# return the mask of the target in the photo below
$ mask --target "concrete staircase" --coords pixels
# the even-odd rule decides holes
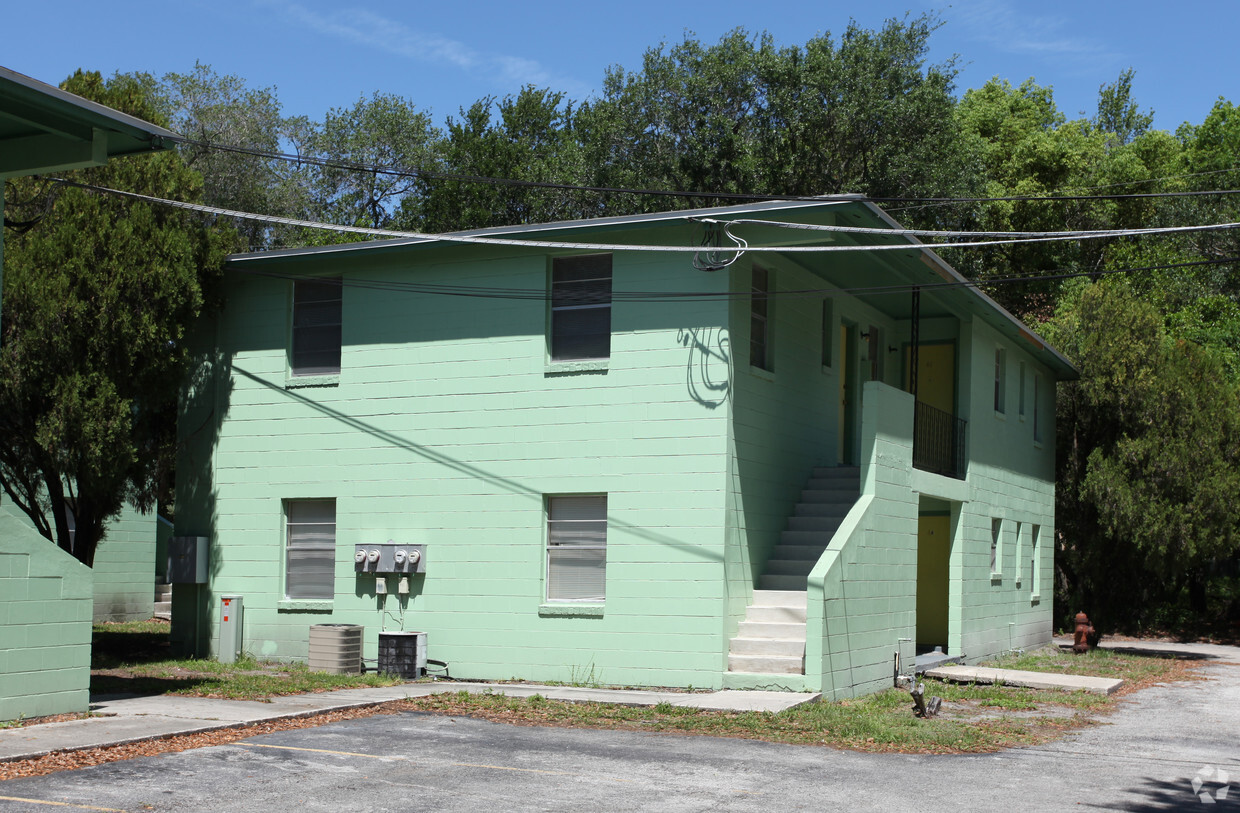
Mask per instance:
[[[825,550],[842,521],[859,496],[859,469],[854,467],[815,468],[769,561],[736,635],[731,642],[728,667],[731,672],[771,674],[803,674],[806,631],[806,591],[808,575]]]
[[[155,583],[155,592],[154,617],[169,620],[171,619],[172,584]]]

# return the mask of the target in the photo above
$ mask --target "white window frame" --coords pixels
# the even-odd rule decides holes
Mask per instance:
[[[337,542],[336,503],[335,498],[319,499],[289,499],[284,501],[285,538],[284,551],[284,599],[292,601],[331,601],[335,594],[335,571]],[[313,516],[317,508],[319,516]]]
[[[547,496],[545,500],[546,541],[545,546],[545,599],[548,604],[603,604],[606,594],[607,494],[565,494]],[[597,559],[597,585],[589,584],[591,559]],[[582,571],[576,575],[565,569],[575,559],[583,565]],[[602,552],[593,555],[586,552]]]
[[[1001,576],[1003,563],[1003,519],[995,517],[991,521],[991,547],[990,568],[992,578],[997,578]]]

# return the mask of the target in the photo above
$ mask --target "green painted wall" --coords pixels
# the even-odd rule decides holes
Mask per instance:
[[[142,514],[126,503],[120,514],[107,524],[106,536],[97,549],[93,567],[94,599],[94,621],[125,621],[150,619],[153,613],[156,549],[156,514]],[[6,495],[0,495],[0,510],[7,510],[13,518],[33,529],[33,524],[26,514],[14,506]],[[55,546],[45,539],[45,544]]]
[[[996,332],[948,316],[924,319],[922,341],[952,341],[957,348],[958,414],[969,420],[970,467],[965,482],[911,470],[912,397],[900,391],[909,325],[838,289],[830,293],[830,352],[823,359],[823,295],[791,291],[872,284],[868,267],[851,260],[808,267],[785,256],[745,257],[724,272],[693,270],[687,256],[619,252],[613,258],[615,291],[695,291],[734,298],[665,302],[613,301],[611,357],[604,363],[551,364],[546,347],[547,304],[540,299],[455,298],[402,289],[408,282],[546,291],[550,264],[546,254],[458,246],[358,252],[264,261],[264,277],[231,265],[225,313],[196,330],[204,371],[191,382],[182,406],[176,534],[211,538],[210,584],[176,588],[172,640],[181,651],[205,656],[218,652],[218,597],[235,594],[245,598],[244,649],[258,656],[305,659],[312,623],[354,623],[366,626],[364,657],[375,658],[380,628],[427,631],[431,658],[448,661],[454,676],[720,687],[730,639],[811,469],[839,458],[840,375],[856,394],[853,456],[862,468],[862,497],[811,577],[806,685],[842,697],[890,684],[896,652],[911,659],[916,621],[917,517],[927,498],[951,511],[949,646],[973,659],[1048,637],[1053,512],[1051,450],[1021,440],[1031,422],[986,414]],[[603,493],[608,497],[607,597],[600,606],[548,605],[544,600],[546,495]],[[290,378],[288,356],[292,283],[285,275],[341,275],[357,284],[344,287],[342,372],[310,381]],[[284,600],[285,500],[336,500],[335,594],[331,600]],[[392,541],[427,545],[427,574],[413,578],[409,595],[377,596],[374,577],[354,575],[353,545]],[[991,516],[1011,521],[1011,561],[1016,561],[1016,521],[1024,538],[1042,526],[1042,598],[1031,600],[1032,584],[986,573]],[[749,281],[754,261],[774,272],[773,372],[749,366]],[[858,336],[873,326],[882,333],[878,382]],[[1053,438],[1051,376],[1043,369],[1044,437]],[[665,227],[657,239],[682,245],[698,242],[691,232]],[[840,327],[849,331],[852,356],[841,359]],[[890,313],[908,304],[904,294],[884,301]],[[1037,367],[1014,346],[1007,358]],[[631,239],[654,242],[654,228]]]
[[[0,508],[0,720],[87,711],[89,700],[92,598],[92,571],[53,545],[9,512]]]
[[[178,488],[177,534],[213,536],[211,585],[175,590],[173,638],[182,649],[215,652],[217,596],[234,593],[245,597],[244,649],[265,657],[304,659],[311,623],[365,624],[365,657],[374,658],[380,628],[428,631],[430,657],[450,662],[454,676],[709,686],[718,684],[727,644],[722,564],[728,363],[718,356],[727,302],[615,303],[611,355],[603,370],[548,364],[545,342],[546,306],[542,301],[440,297],[345,287],[343,372],[324,387],[289,386],[286,353],[291,282],[233,274],[218,331],[224,353],[216,381],[202,381],[185,403],[182,425],[196,427],[178,471],[197,471]],[[608,496],[607,598],[602,607],[567,609],[544,606],[544,495],[605,492]],[[545,290],[548,264],[546,256],[494,257],[482,251],[460,250],[445,254],[411,252],[402,259],[315,270],[388,283],[402,280]],[[335,497],[337,512],[336,596],[329,602],[283,602],[283,500]],[[414,579],[409,597],[377,598],[374,578],[354,576],[353,545],[391,539],[427,545],[427,574]],[[615,288],[629,290],[721,290],[728,278],[692,270],[686,258],[620,254],[614,257]],[[210,614],[195,620],[195,606]]]
[[[155,513],[142,514],[127,503],[119,516],[108,523],[106,536],[97,549],[93,566],[94,576],[94,620],[99,621],[125,621],[150,619],[153,613],[156,554],[157,521]]]

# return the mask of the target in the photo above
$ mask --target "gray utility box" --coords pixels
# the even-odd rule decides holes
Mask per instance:
[[[425,675],[427,660],[427,632],[379,632],[378,669],[381,673],[395,674],[409,681]]]
[[[241,596],[235,595],[221,595],[220,600],[219,630],[220,640],[218,659],[220,663],[234,663],[242,650],[243,632],[243,600]]]
[[[209,537],[176,536],[169,539],[166,577],[169,584],[183,584],[187,583],[204,584],[208,581]]]
[[[359,573],[390,574],[409,574],[426,573],[426,546],[419,544],[402,544],[388,542],[383,544],[355,545],[355,570]]]

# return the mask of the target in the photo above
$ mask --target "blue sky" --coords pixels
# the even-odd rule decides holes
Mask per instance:
[[[932,36],[932,62],[959,55],[958,94],[997,75],[1016,84],[1030,77],[1053,86],[1058,107],[1070,117],[1093,112],[1098,88],[1129,66],[1136,70],[1135,97],[1142,107],[1155,109],[1155,127],[1172,130],[1185,121],[1200,123],[1220,95],[1240,103],[1239,1],[1207,0],[1100,2],[1096,0],[1021,2],[1014,0],[895,0],[792,2],[715,0],[711,3],[637,0],[622,3],[477,1],[468,3],[384,2],[377,0],[175,0],[163,3],[58,1],[7,4],[0,65],[55,84],[79,66],[109,74],[117,71],[188,72],[197,60],[260,87],[275,86],[286,113],[320,118],[329,108],[347,106],[377,90],[402,95],[441,120],[482,96],[510,94],[526,84],[553,87],[581,99],[597,91],[608,65],[637,68],[646,47],[680,41],[688,30],[709,43],[735,27],[771,32],[778,44],[801,44],[819,32],[841,33],[852,15],[863,27],[878,27],[887,18],[938,10],[945,24]]]

